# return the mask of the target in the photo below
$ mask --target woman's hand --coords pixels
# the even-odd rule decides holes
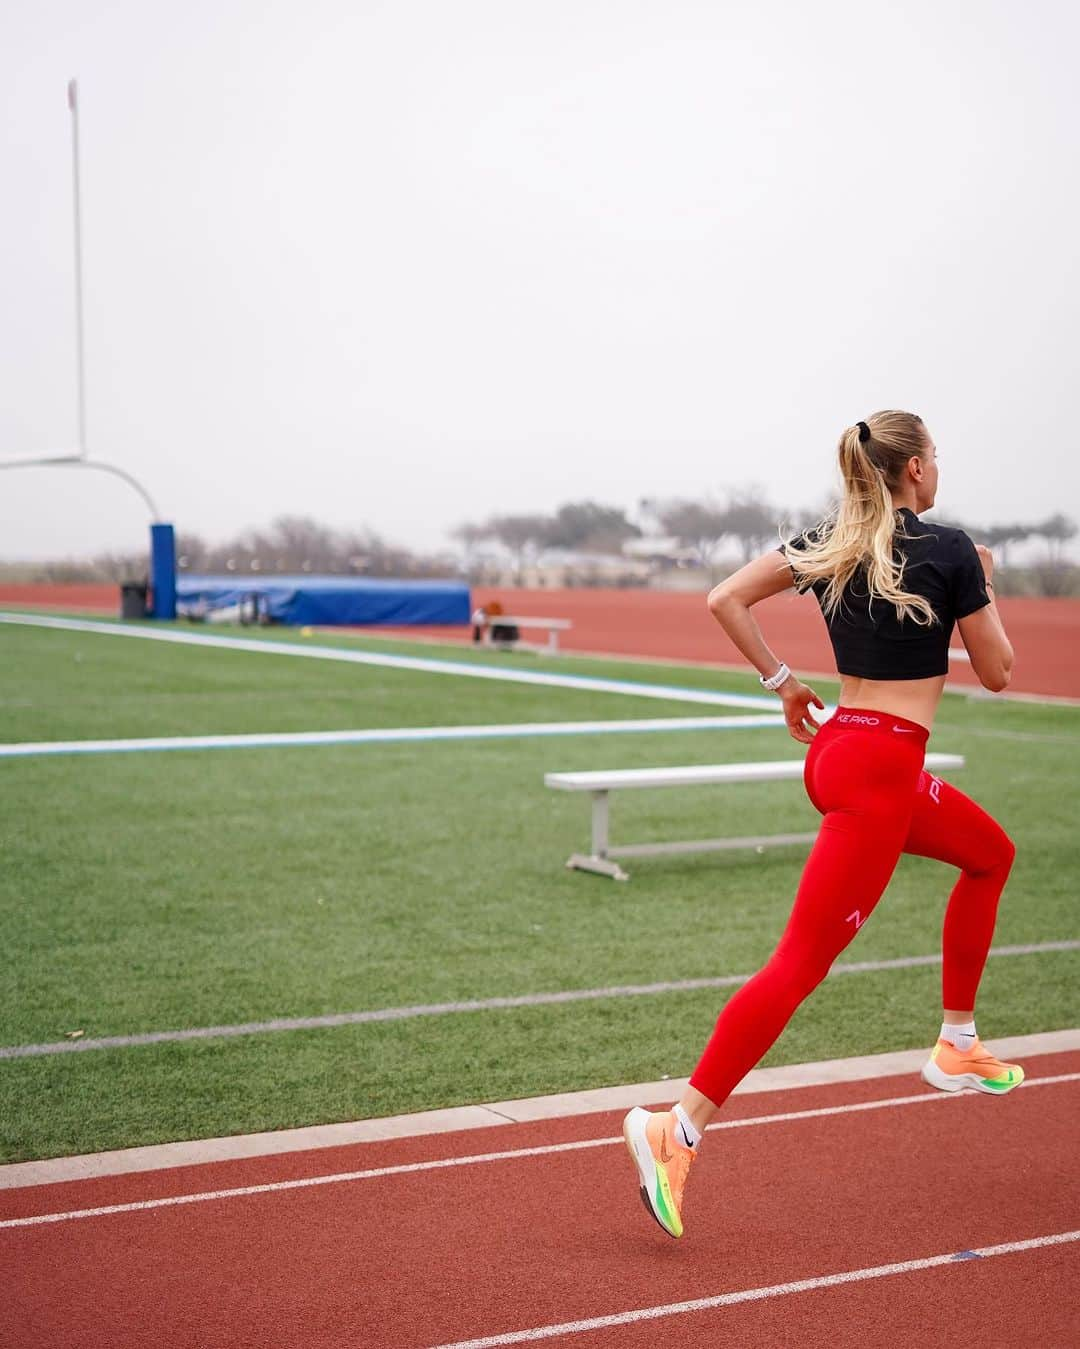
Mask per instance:
[[[792,675],[780,687],[778,691],[783,703],[785,720],[791,736],[802,743],[810,744],[819,727],[810,710],[811,704],[823,710],[825,705],[815,692]]]
[[[982,566],[985,581],[989,582],[992,578],[994,567],[994,562],[992,553],[989,547],[982,545],[975,545]]]

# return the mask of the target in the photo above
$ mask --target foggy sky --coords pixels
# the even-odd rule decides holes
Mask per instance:
[[[590,498],[630,508],[642,497],[701,495],[756,483],[781,506],[815,505],[832,487],[839,432],[879,407],[908,407],[924,416],[939,448],[941,512],[980,522],[1080,512],[1080,451],[1070,397],[1077,383],[1078,15],[1073,4],[914,0],[906,4],[602,0],[316,0],[309,3],[25,0],[0,16],[0,459],[72,450],[76,439],[68,78],[80,80],[90,453],[135,473],[177,528],[216,540],[289,511],[433,550],[456,522]],[[0,472],[0,558],[38,558],[144,546],[148,513],[128,487],[95,472],[44,470]]]

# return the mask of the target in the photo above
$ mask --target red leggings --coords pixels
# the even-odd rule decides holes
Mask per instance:
[[[962,870],[946,909],[943,937],[943,1007],[956,1010],[972,1009],[994,928],[998,900],[1009,873],[1016,848],[1001,827],[965,794],[922,769],[927,731],[915,723],[888,714],[840,707],[814,738],[807,755],[804,778],[809,797],[824,819],[804,870],[787,926],[769,962],[727,1002],[690,1083],[718,1106],[776,1040],[798,1006],[821,981],[871,913],[887,885],[902,852],[943,860]]]

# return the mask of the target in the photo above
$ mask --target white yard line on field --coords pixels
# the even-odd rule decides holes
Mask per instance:
[[[403,727],[297,732],[276,732],[221,735],[194,735],[117,739],[0,743],[0,758],[119,753],[299,747],[338,745],[549,737],[584,735],[750,729],[784,726],[782,713],[708,717],[656,718],[477,725]]]
[[[0,1060],[143,1046],[160,1043],[219,1038],[386,1022],[438,1016],[696,991],[740,986],[752,976],[744,973],[682,980],[533,993],[440,1003],[374,1009],[307,1017],[279,1018],[257,1022],[159,1031],[0,1047]],[[941,954],[927,954],[880,960],[834,964],[829,977],[941,965]],[[1080,940],[1059,940],[1044,943],[993,947],[988,954],[993,959],[1080,949]]]
[[[510,667],[379,653],[292,642],[198,634],[169,628],[157,628],[36,615],[0,612],[0,623],[266,655],[294,657],[521,684],[615,694],[667,701],[752,709],[776,713],[776,698],[594,677],[525,670]]]

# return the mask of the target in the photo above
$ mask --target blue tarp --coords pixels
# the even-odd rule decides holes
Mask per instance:
[[[441,625],[468,624],[471,608],[468,586],[459,582],[435,580],[389,580],[327,576],[248,576],[180,575],[177,579],[177,612],[182,616],[213,619],[251,611],[255,605],[273,622],[292,625]]]

